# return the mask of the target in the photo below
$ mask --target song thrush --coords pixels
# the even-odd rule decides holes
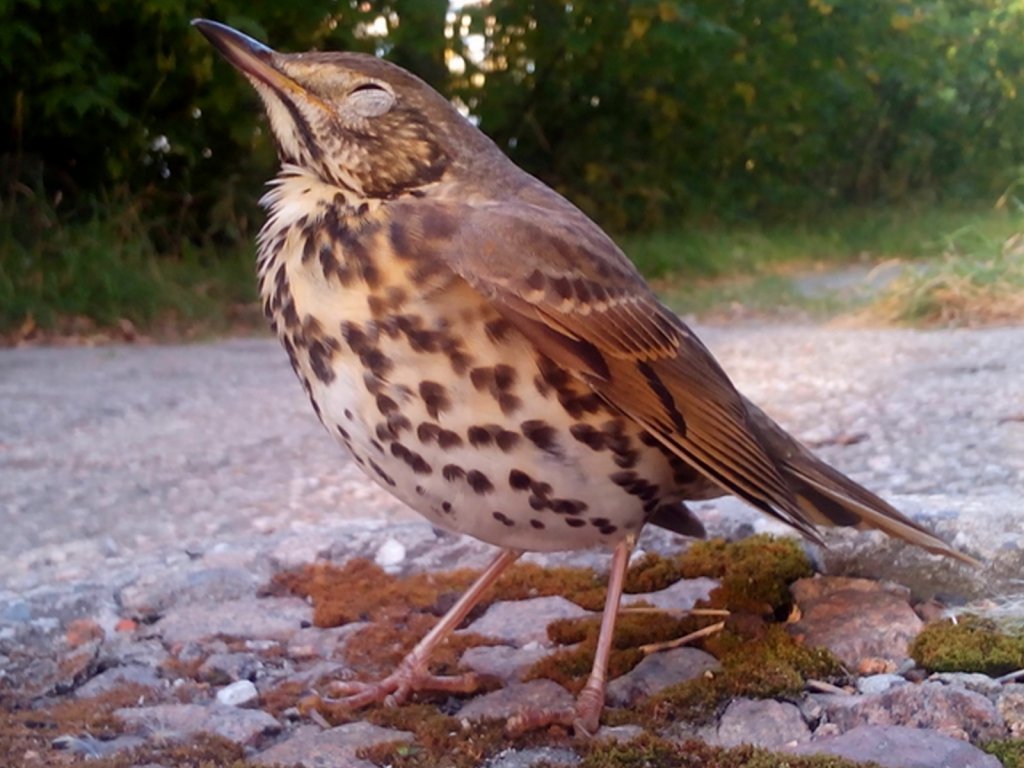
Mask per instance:
[[[969,560],[882,500],[815,457],[738,392],[694,332],[660,302],[613,240],[571,203],[515,165],[445,99],[412,74],[376,57],[351,53],[278,53],[224,25],[198,19],[195,24],[225,58],[245,75],[264,103],[280,155],[281,170],[262,202],[270,215],[259,236],[258,279],[264,309],[321,421],[370,477],[437,525],[495,544],[502,551],[474,585],[391,675],[378,683],[342,683],[343,702],[354,707],[426,688],[463,691],[469,680],[431,676],[426,668],[430,650],[462,621],[483,592],[523,550],[561,550],[600,546],[614,548],[606,606],[592,673],[573,712],[531,713],[530,723],[559,720],[593,733],[603,706],[606,664],[629,552],[643,524],[652,523],[695,537],[704,529],[683,502],[732,493],[819,543],[817,524],[879,529],[937,553]]]

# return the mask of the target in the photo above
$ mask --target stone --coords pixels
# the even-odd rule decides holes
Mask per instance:
[[[115,712],[134,732],[144,734],[152,738],[172,741],[179,740],[201,733],[209,733],[220,736],[235,743],[247,745],[258,741],[261,737],[274,734],[281,730],[280,722],[266,712],[218,705],[205,706],[194,704],[166,704],[146,707],[120,709]]]
[[[825,719],[844,732],[862,725],[895,725],[936,730],[953,737],[974,741],[990,740],[1004,737],[1006,729],[1003,720],[994,703],[984,696],[972,691],[928,682],[895,686],[882,693],[870,696],[856,695],[815,695],[815,699],[823,706]]]
[[[698,648],[681,647],[648,655],[631,671],[610,682],[607,689],[606,700],[611,706],[622,707],[630,707],[669,686],[698,678],[707,672],[719,669],[720,665],[714,657]]]
[[[885,768],[1002,768],[996,758],[961,740],[947,736],[933,730],[888,725],[858,726],[842,734],[784,748],[785,752],[801,755],[825,754],[860,762],[873,762]]]
[[[719,585],[719,581],[708,578],[697,578],[695,579],[680,579],[665,589],[652,592],[627,595],[623,596],[622,605],[626,607],[642,603],[646,603],[654,607],[664,610],[692,610],[698,601],[707,599],[713,589]]]
[[[805,645],[826,647],[851,668],[856,669],[869,660],[873,667],[878,659],[892,662],[894,668],[907,658],[909,643],[921,630],[923,623],[908,602],[909,595],[905,589],[864,579],[819,576],[814,578],[798,580],[790,587],[801,613],[801,619],[790,627],[790,631],[802,638]]]
[[[979,673],[934,673],[928,677],[928,681],[935,681],[948,685],[962,687],[989,696],[996,694],[1003,689],[1003,685],[992,677]]]
[[[769,699],[756,700],[740,698],[731,702],[723,713],[718,726],[716,742],[720,746],[733,747],[745,744],[767,749],[775,749],[785,745],[810,740],[811,733],[798,708],[792,704]]]
[[[398,741],[411,742],[414,736],[408,732],[385,728],[360,721],[324,730],[311,726],[300,727],[289,739],[262,752],[252,758],[252,762],[259,765],[278,765],[301,766],[305,768],[334,768],[339,765],[348,768],[374,768],[374,764],[358,758],[357,751],[379,744]]]
[[[124,611],[131,617],[150,620],[157,618],[177,603],[219,603],[254,595],[260,583],[258,577],[250,569],[218,567],[189,572],[181,572],[170,568],[145,573],[133,583],[121,589],[118,595],[118,600]]]
[[[604,741],[620,743],[627,743],[645,734],[645,730],[641,726],[629,724],[617,726],[601,726],[593,737],[594,741]]]
[[[254,680],[263,667],[263,663],[254,654],[244,653],[211,653],[197,670],[197,680],[217,685],[222,685],[242,680]]]
[[[154,630],[168,643],[180,643],[195,642],[217,635],[278,640],[286,641],[305,624],[310,624],[312,619],[312,608],[302,598],[276,597],[258,598],[254,596],[215,604],[182,604],[174,606],[154,625]]]
[[[249,680],[239,680],[218,690],[216,694],[216,699],[218,703],[226,706],[237,707],[242,707],[256,702],[259,698],[259,694],[255,685]]]
[[[570,749],[557,747],[536,747],[523,749],[508,749],[492,757],[482,764],[482,768],[532,768],[539,765],[566,768],[580,764],[582,760],[580,756]]]
[[[885,692],[895,685],[907,684],[907,680],[900,675],[896,674],[887,673],[885,674],[878,674],[861,677],[856,681],[857,691],[862,694],[866,694],[870,695]]]
[[[78,698],[91,698],[104,694],[128,684],[155,689],[162,689],[168,685],[167,681],[159,677],[155,669],[151,667],[133,664],[109,668],[84,683],[75,690],[74,695]]]
[[[522,647],[534,643],[546,646],[550,645],[547,633],[547,626],[556,620],[577,618],[594,615],[561,596],[550,596],[517,601],[502,601],[492,604],[483,615],[466,628],[465,632],[478,634]]]
[[[551,709],[570,708],[574,705],[574,698],[567,690],[553,681],[544,678],[522,683],[513,683],[503,688],[472,699],[457,713],[457,717],[470,721],[487,720],[505,720],[526,710],[537,708]]]
[[[460,665],[480,674],[494,677],[505,683],[522,682],[524,676],[535,663],[549,654],[550,650],[535,644],[530,647],[522,648],[507,646],[475,646],[468,649],[461,656]]]

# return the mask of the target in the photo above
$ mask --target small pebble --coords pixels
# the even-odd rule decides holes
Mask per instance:
[[[244,706],[257,700],[259,694],[254,684],[248,680],[240,680],[224,687],[217,692],[216,697],[218,703],[229,706],[238,707]]]

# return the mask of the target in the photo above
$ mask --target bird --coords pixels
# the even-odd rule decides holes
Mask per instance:
[[[582,735],[596,732],[604,705],[608,658],[626,568],[641,529],[649,523],[689,537],[704,537],[704,526],[686,503],[731,494],[822,545],[819,525],[877,529],[935,553],[974,562],[889,504],[815,456],[740,392],[693,330],[663,304],[613,239],[571,202],[516,165],[444,97],[413,74],[378,57],[351,52],[280,53],[226,25],[198,18],[192,23],[251,84],[263,103],[281,165],[261,202],[268,216],[257,238],[257,275],[262,307],[319,419],[368,476],[435,525],[495,545],[499,552],[463,596],[390,674],[375,682],[341,681],[333,688],[341,705],[354,709],[376,703],[401,704],[417,691],[470,692],[470,676],[436,676],[428,671],[430,652],[462,622],[495,580],[523,553],[601,547],[612,551],[609,582],[592,672],[572,708],[524,713],[522,723],[563,723]]]

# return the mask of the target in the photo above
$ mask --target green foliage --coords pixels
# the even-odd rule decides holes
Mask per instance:
[[[1002,632],[993,621],[966,614],[955,623],[938,623],[927,626],[914,640],[909,650],[911,657],[923,668],[939,672],[975,672],[996,676],[1024,668],[1024,635]]]
[[[1024,740],[1014,739],[1010,740],[994,741],[983,744],[982,747],[986,752],[995,756],[1005,768],[1024,768]]]
[[[757,270],[766,258],[754,225],[817,223],[820,212],[852,204],[876,207],[985,198],[1019,176],[1024,165],[1024,102],[1016,90],[1024,78],[1024,2],[997,0],[744,0],[576,0],[493,0],[450,10],[447,0],[317,0],[295,4],[233,0],[100,0],[0,0],[0,192],[5,218],[0,264],[5,325],[27,311],[27,297],[6,298],[49,275],[55,259],[75,275],[105,267],[125,274],[118,285],[89,293],[117,312],[119,292],[145,294],[154,266],[161,274],[196,251],[234,262],[262,219],[255,202],[276,161],[260,106],[251,89],[188,24],[194,15],[218,19],[288,52],[313,48],[373,51],[406,66],[461,103],[516,161],[562,191],[613,232],[672,232],[661,244],[636,250],[651,274]],[[73,222],[87,240],[102,240],[111,232],[138,239],[69,249],[83,260],[77,274],[59,244]],[[708,223],[755,233],[726,256],[701,239]],[[15,226],[44,198],[55,222],[52,227]],[[66,290],[77,278],[43,292],[78,312],[86,305]],[[135,223],[125,229],[125,210]]]
[[[1020,126],[1024,113],[1014,84],[1021,82],[1024,6],[999,0],[951,0],[926,4],[880,0],[695,2],[582,0],[565,5],[529,0],[495,0],[483,8],[467,11],[472,29],[486,38],[488,56],[457,90],[492,136],[526,167],[534,169],[614,230],[661,228],[683,216],[756,216],[769,220],[843,203],[887,202],[922,195],[944,197],[993,192],[1021,162]],[[472,76],[486,74],[486,89],[474,88]]]

